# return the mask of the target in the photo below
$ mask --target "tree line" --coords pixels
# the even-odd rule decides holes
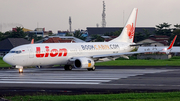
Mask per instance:
[[[174,45],[179,46],[180,46],[180,24],[177,24],[172,27],[171,26],[173,25],[165,22],[164,23],[157,25],[156,24],[155,31],[152,33],[150,33],[150,31],[146,29],[143,29],[143,32],[136,32],[134,37],[134,41],[137,42],[141,41],[150,37],[150,35],[165,35],[169,37],[169,41],[168,39],[169,45],[175,36],[176,35],[178,36]],[[119,36],[120,32],[121,34],[122,29],[121,29],[118,31],[107,33],[103,34],[106,36]],[[103,38],[98,38],[101,36],[97,35],[93,35],[93,37],[100,39],[95,41],[99,41],[103,42],[104,41]]]
[[[164,22],[164,23],[157,25],[156,24],[154,35],[165,35],[169,37],[168,43],[170,44],[171,42],[175,36],[176,35],[178,36],[174,45],[179,46],[180,46],[180,39],[179,41],[180,37],[180,24],[173,25],[173,28],[172,26],[171,28],[172,24],[171,24]],[[150,35],[152,35],[148,30],[144,30],[144,33],[135,33],[135,40],[136,42],[146,39],[150,37]]]
[[[34,33],[26,33],[23,31],[23,27],[17,27],[15,28],[11,31],[7,31],[4,33],[0,32],[0,41],[1,41],[8,38],[24,38],[30,41],[33,39],[35,40],[33,41],[37,41],[43,38],[41,37],[43,36],[38,36]]]
[[[180,24],[177,24],[172,27],[171,26],[173,25],[165,22],[164,23],[157,25],[156,24],[155,31],[154,33],[150,33],[149,30],[144,29],[143,32],[136,32],[135,34],[134,41],[137,42],[138,42],[145,39],[149,38],[151,34],[156,35],[165,35],[169,37],[168,43],[169,42],[170,44],[176,34],[178,36],[175,43],[176,46],[180,46]],[[5,32],[5,33],[0,32],[0,41],[5,39],[8,38],[24,38],[29,40],[30,42],[33,38],[36,42],[37,41],[41,39],[43,38],[40,36],[38,36],[34,33],[26,33],[24,32],[22,27],[16,27],[14,30]],[[121,34],[122,29],[119,30],[114,32],[106,33],[105,32],[104,36],[119,36],[120,32]],[[94,38],[96,42],[103,42],[104,40],[101,36],[97,35],[92,35],[94,36],[91,36],[93,40]],[[81,38],[79,39],[85,40],[86,38],[87,37],[83,37],[81,32],[80,31],[76,31],[74,34],[74,37]],[[67,36],[69,36],[68,33]]]

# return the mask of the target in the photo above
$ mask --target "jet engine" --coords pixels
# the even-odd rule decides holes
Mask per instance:
[[[74,67],[77,68],[92,68],[94,65],[95,64],[93,59],[89,58],[82,57],[84,58],[77,58],[74,62]]]

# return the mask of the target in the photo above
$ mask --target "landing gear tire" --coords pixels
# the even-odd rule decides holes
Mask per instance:
[[[41,68],[43,67],[41,66],[36,66],[36,68],[40,69]]]
[[[66,65],[65,64],[64,69],[68,71],[69,69],[69,71],[72,70],[72,66],[70,65]]]
[[[23,73],[23,69],[21,67],[19,70],[19,73]]]
[[[89,71],[95,71],[95,66],[94,66],[91,68],[86,69]]]

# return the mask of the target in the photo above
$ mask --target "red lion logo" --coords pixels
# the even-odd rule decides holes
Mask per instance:
[[[132,27],[129,23],[126,27],[127,29],[127,33],[129,37],[129,39],[132,39],[134,35],[135,27],[133,27],[133,23],[132,22]]]

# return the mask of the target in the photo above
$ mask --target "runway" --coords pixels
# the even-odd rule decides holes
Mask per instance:
[[[107,91],[111,92],[132,91],[170,91],[174,90],[175,91],[179,91],[180,89],[180,69],[174,68],[168,68],[168,69],[164,67],[160,68],[145,68],[147,67],[142,68],[124,69],[118,67],[114,68],[106,67],[107,68],[102,68],[98,67],[95,71],[88,71],[85,69],[74,69],[71,71],[66,71],[65,72],[63,68],[46,68],[38,69],[34,68],[24,69],[24,73],[19,74],[17,69],[4,70],[0,70],[0,92],[1,94],[10,93],[8,92],[16,93],[13,91],[20,92],[28,92],[32,90],[36,92],[43,91],[53,91],[57,93],[58,92],[83,93],[85,92],[98,93],[100,92],[107,93]]]

